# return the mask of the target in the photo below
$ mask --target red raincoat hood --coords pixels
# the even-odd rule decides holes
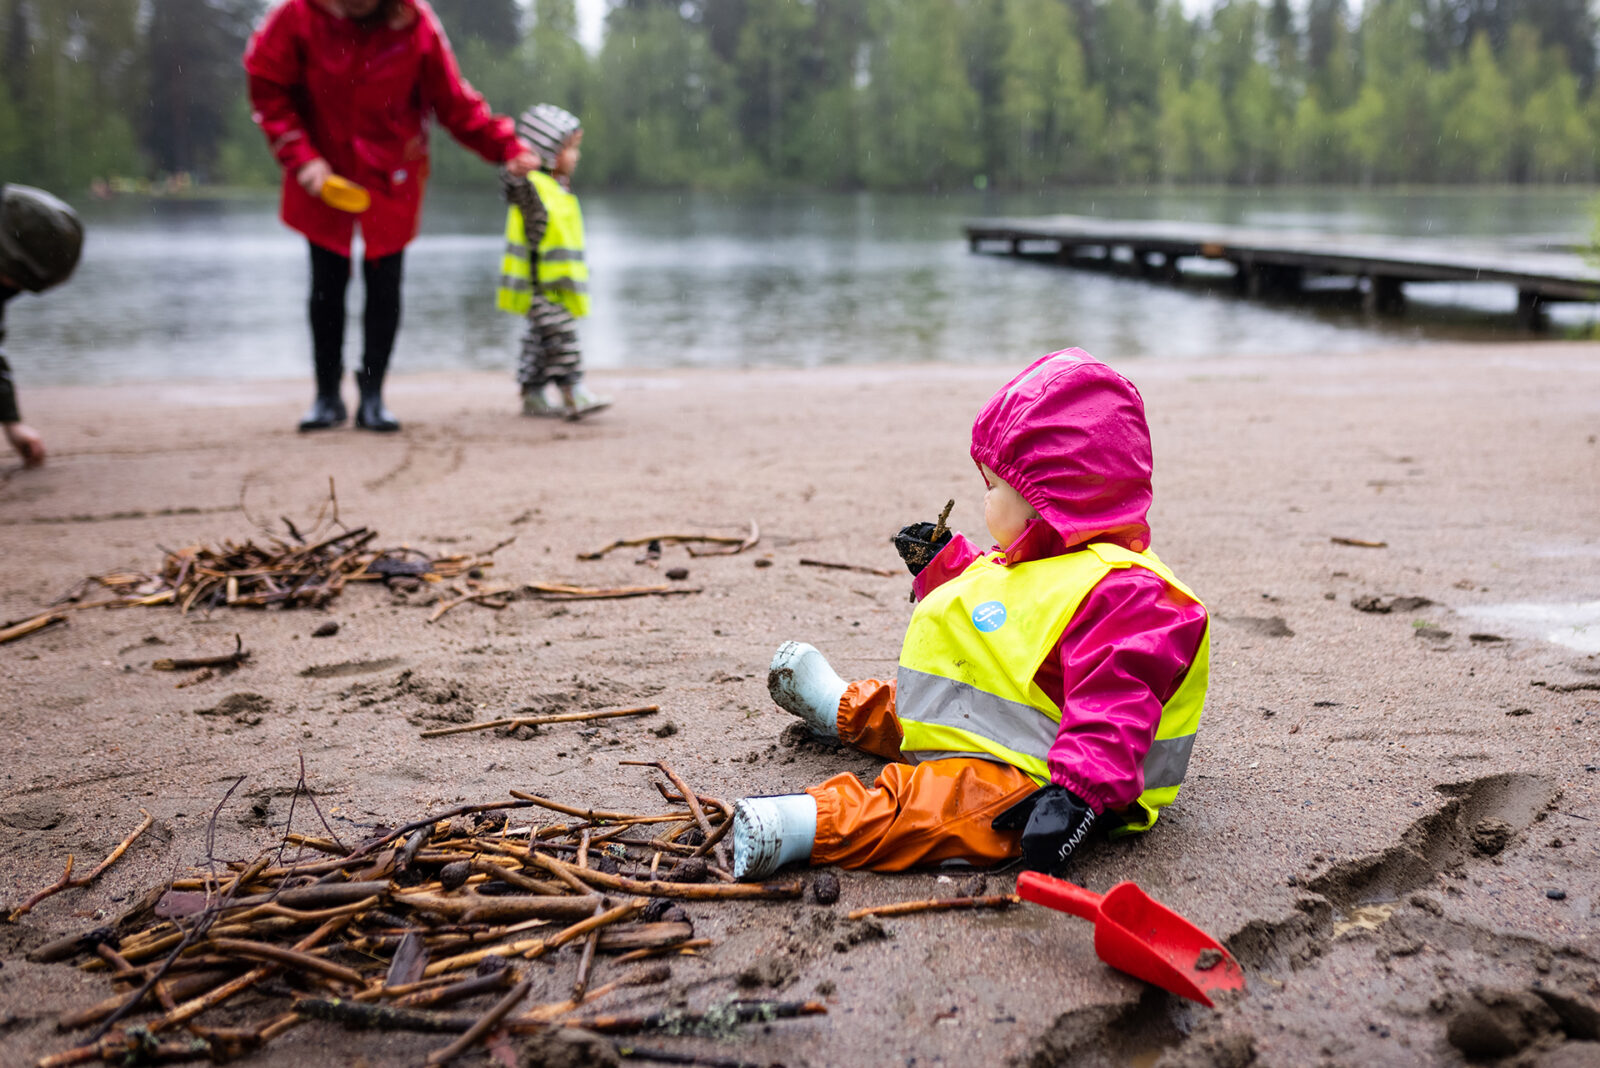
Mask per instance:
[[[1152,451],[1142,398],[1132,383],[1082,350],[1074,348],[1044,356],[1015,377],[986,403],[973,425],[971,455],[975,462],[989,467],[1020,494],[1060,536],[1069,550],[1092,541],[1108,541],[1140,553],[1152,547],[1147,515],[1151,502]]]

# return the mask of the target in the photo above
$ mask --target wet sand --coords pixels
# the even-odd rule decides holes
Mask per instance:
[[[827,1000],[829,1016],[749,1028],[739,1043],[664,1038],[653,1044],[794,1065],[897,1064],[1244,1064],[1453,1064],[1494,1019],[1519,1013],[1528,1057],[1546,1065],[1592,1063],[1600,985],[1600,660],[1573,607],[1600,600],[1600,346],[1554,344],[1424,347],[1332,357],[1124,362],[1146,397],[1156,446],[1155,548],[1213,610],[1213,681],[1184,795],[1149,836],[1099,848],[1076,873],[1096,891],[1128,878],[1226,941],[1251,974],[1250,996],[1213,1014],[1156,994],[1096,962],[1086,923],[1034,908],[885,919],[881,938],[861,937],[849,908],[957,892],[966,878],[843,873],[840,902],[690,907],[708,952],[674,961],[673,994],[697,1008],[738,993]],[[157,823],[95,886],[58,895],[0,933],[0,1061],[20,1065],[71,1045],[53,1020],[110,992],[105,979],[23,959],[28,948],[112,916],[175,871],[202,862],[209,814],[236,776],[248,776],[217,824],[217,857],[248,858],[280,837],[301,755],[335,827],[350,830],[525,789],[596,808],[658,809],[650,774],[618,759],[667,759],[704,793],[725,798],[797,789],[843,769],[873,775],[873,759],[789,745],[764,689],[767,659],[782,639],[811,640],[851,677],[892,673],[908,611],[906,579],[801,566],[801,557],[895,569],[889,533],[956,498],[953,527],[981,533],[981,484],[965,452],[972,414],[1012,369],[942,367],[595,375],[617,408],[578,425],[518,418],[511,386],[497,375],[398,377],[389,396],[404,434],[294,434],[305,382],[26,389],[23,406],[54,452],[43,471],[0,470],[0,621],[29,617],[90,573],[157,567],[164,547],[257,536],[255,523],[314,516],[334,478],[343,520],[380,530],[379,543],[461,552],[517,538],[496,554],[495,581],[638,584],[685,566],[697,595],[622,601],[459,608],[431,626],[422,598],[352,587],[323,612],[95,610],[0,649],[0,719],[11,754],[0,780],[0,901],[12,905],[56,878],[68,853],[92,865],[150,810]],[[437,1037],[372,1035],[317,1023],[288,1033],[248,1063],[415,1065]],[[441,717],[485,719],[525,706],[611,707],[652,701],[679,731],[661,739],[646,720],[557,726],[522,741],[487,732],[424,740],[418,732]],[[575,556],[619,537],[668,532],[740,533],[755,519],[762,542],[741,556],[692,559],[668,545],[655,572],[622,550],[594,563]],[[239,671],[181,690],[153,659],[228,651],[237,632],[253,655]],[[574,959],[556,955],[529,966],[540,998],[565,996]],[[235,693],[261,694],[268,706],[256,724],[197,714]],[[1471,997],[1478,986],[1551,999],[1556,1025],[1529,1009]],[[1502,852],[1484,844],[1496,818],[1511,828]],[[1398,597],[1428,598],[1430,605],[1373,613]],[[660,989],[606,1003],[660,1006]],[[1464,614],[1521,605],[1516,618]]]

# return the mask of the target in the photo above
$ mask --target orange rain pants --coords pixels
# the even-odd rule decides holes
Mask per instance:
[[[997,832],[989,825],[996,816],[1038,788],[1033,779],[1015,767],[983,758],[955,757],[908,764],[901,751],[903,735],[895,710],[895,686],[892,681],[866,680],[849,683],[838,709],[838,737],[847,744],[891,761],[868,789],[851,773],[842,773],[806,791],[817,801],[817,826],[810,864],[893,871],[958,859],[982,866],[998,864],[1020,855],[1020,831]]]

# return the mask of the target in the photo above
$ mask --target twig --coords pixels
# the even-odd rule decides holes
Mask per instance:
[[[428,622],[435,622],[454,608],[467,603],[515,592],[515,587],[505,586],[480,590],[439,604],[430,616]]]
[[[291,950],[265,943],[240,939],[212,937],[205,943],[223,953],[284,964],[358,986],[363,985],[365,981],[359,972],[305,953]]]
[[[691,557],[700,557],[718,555],[736,555],[756,545],[760,539],[760,532],[756,521],[753,517],[750,521],[750,529],[747,535],[735,546],[718,549],[696,550],[693,544],[686,544],[686,550]]]
[[[530,717],[509,717],[478,723],[422,731],[420,737],[429,738],[480,731],[501,727],[535,726],[556,723],[598,720],[656,713],[660,710],[658,704],[630,708],[597,712],[556,714]]]
[[[962,909],[996,908],[1003,909],[1019,903],[1021,899],[1017,894],[1000,894],[977,897],[960,897],[918,900],[856,909],[848,913],[848,919],[855,920],[870,916],[893,916],[932,911],[942,911]]]
[[[398,1006],[377,1005],[346,998],[300,998],[293,1003],[296,1013],[306,1018],[322,1019],[354,1026],[434,1033],[459,1033],[470,1027],[472,1018],[457,1014],[446,1014]]]
[[[518,888],[534,894],[549,895],[558,895],[564,892],[561,887],[534,879],[513,868],[508,868],[482,857],[476,857],[468,862],[472,871],[484,874]],[[590,891],[584,886],[580,892],[586,894]]]
[[[714,837],[720,840],[720,836],[715,836],[714,831],[699,802],[698,798],[675,771],[664,762],[620,761],[619,765],[630,766],[648,766],[656,768],[668,777],[678,789],[705,838],[707,844],[713,844],[722,867],[726,868],[730,866],[720,845],[713,842]]]
[[[217,668],[231,669],[237,667],[251,655],[242,648],[242,635],[236,634],[236,648],[233,653],[216,656],[193,658],[165,658],[154,661],[151,666],[154,670],[169,671]]]
[[[322,825],[332,839],[341,850],[346,848],[331,827],[306,779],[305,764],[303,750],[297,753],[300,773],[296,788],[296,796],[303,789],[307,798],[311,803]]]
[[[1368,548],[1387,548],[1387,542],[1345,537],[1335,536],[1330,538],[1330,543],[1346,546]]]
[[[663,822],[682,819],[682,816],[644,817],[632,814],[585,809],[571,806],[536,795],[513,789],[509,791],[512,797],[516,798],[525,804],[531,804],[553,811],[583,819],[592,823],[627,822]]]
[[[624,953],[615,960],[619,964],[672,954],[693,955],[695,950],[712,945],[711,939],[688,939],[656,946],[644,947]]]
[[[532,985],[531,980],[524,979],[485,1013],[482,1018],[456,1040],[429,1055],[425,1063],[430,1066],[443,1064],[456,1058],[476,1044],[484,1037],[507,1015],[527,997]]]
[[[955,502],[953,498],[947,500],[947,504],[943,508],[929,537],[930,542],[936,542],[947,530],[946,524]]]
[[[593,869],[578,869],[573,865],[536,853],[529,856],[529,861],[550,871],[565,870],[591,885],[626,892],[653,896],[689,899],[730,899],[775,900],[798,898],[803,891],[803,883],[799,880],[761,884],[716,884],[678,883],[657,880],[643,881],[609,874]]]
[[[135,840],[153,824],[153,818],[145,809],[139,809],[144,818],[138,827],[120,842],[100,864],[86,875],[75,879],[71,877],[73,857],[69,855],[62,877],[54,884],[41,890],[11,912],[8,918],[9,922],[14,922],[46,898],[66,889],[87,886],[122,856]]]
[[[552,601],[619,599],[646,596],[670,596],[702,593],[701,587],[686,587],[674,585],[599,588],[547,583],[528,583],[522,589],[531,592],[535,600]]]
[[[581,1003],[584,999],[599,938],[601,932],[597,929],[592,931],[586,936],[574,984],[572,990],[571,1000],[576,1003]]]
[[[433,981],[443,981],[448,984],[425,990],[420,990],[401,997],[393,1002],[396,1007],[417,1008],[446,1005],[503,989],[516,981],[516,974],[512,969],[502,968],[488,974],[452,982],[449,977],[442,976]]]
[[[736,537],[694,534],[655,534],[638,537],[618,539],[597,550],[578,554],[579,560],[598,560],[618,548],[646,546],[652,542],[685,544],[696,543],[740,546],[732,552],[742,551],[755,543],[751,538],[758,538],[759,534],[754,520],[751,520],[751,533],[742,537]]]
[[[733,1001],[723,1008],[704,1013],[679,1011],[658,1012],[640,1016],[609,1015],[565,1020],[570,1025],[607,1034],[624,1034],[669,1028],[680,1033],[692,1033],[708,1025],[721,1027],[728,1022],[742,1023],[827,1014],[826,1004],[815,1001],[799,1002]]]
[[[64,612],[56,612],[52,611],[33,617],[0,630],[0,645],[39,631],[54,624],[67,621],[68,615]]]
[[[859,572],[884,577],[897,577],[899,572],[868,566],[824,561],[807,558],[802,558],[797,562],[803,566]]]
[[[780,1068],[782,1066],[768,1062],[758,1062],[659,1048],[643,1047],[631,1044],[625,1044],[618,1047],[617,1052],[621,1058],[651,1061],[666,1064],[695,1066],[693,1068]]]

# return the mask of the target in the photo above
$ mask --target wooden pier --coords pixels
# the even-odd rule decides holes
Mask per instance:
[[[1115,271],[1157,280],[1178,281],[1183,275],[1182,260],[1225,261],[1233,266],[1236,289],[1243,295],[1289,297],[1303,291],[1312,278],[1352,278],[1368,311],[1394,314],[1403,311],[1405,282],[1498,283],[1516,288],[1518,320],[1534,330],[1544,325],[1543,307],[1556,302],[1600,302],[1600,270],[1578,253],[1485,242],[1246,229],[1231,226],[1162,221],[1119,220],[1063,215],[1028,219],[1002,218],[972,221],[964,227],[972,251],[1006,253],[1080,268]]]

